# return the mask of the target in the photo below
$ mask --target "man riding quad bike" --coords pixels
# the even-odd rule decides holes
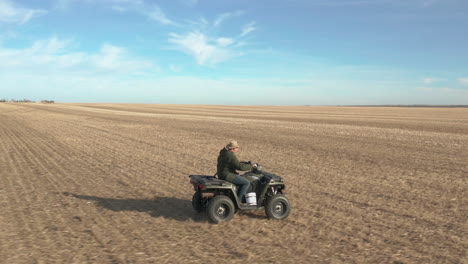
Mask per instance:
[[[190,181],[194,188],[195,192],[192,199],[193,208],[198,212],[206,211],[210,220],[215,223],[225,221],[229,221],[237,210],[256,210],[264,208],[268,217],[274,219],[284,219],[288,217],[290,210],[290,205],[289,201],[283,194],[285,187],[283,179],[279,176],[269,173],[263,171],[260,165],[247,162],[240,162],[235,154],[239,148],[239,144],[235,141],[231,141],[220,151],[217,162],[217,178],[213,176],[199,175],[190,175]],[[237,170],[249,170],[251,171],[242,175],[237,174]]]
[[[238,210],[259,210],[264,209],[268,218],[278,220],[286,219],[290,212],[290,202],[284,194],[285,186],[282,177],[274,174],[263,171],[262,166],[258,165],[248,172],[241,176],[244,177],[251,183],[248,192],[247,204],[241,202],[240,198],[237,193],[237,186],[230,182],[212,176],[202,175],[190,175],[190,182],[193,186],[195,192],[192,198],[192,206],[196,212],[206,212],[210,221],[214,223],[218,223],[231,220]]]

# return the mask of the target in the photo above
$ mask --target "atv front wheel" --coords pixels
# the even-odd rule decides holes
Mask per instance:
[[[221,222],[228,221],[232,219],[235,213],[235,207],[231,199],[228,197],[224,195],[220,195],[213,197],[209,202],[207,208],[207,214],[210,221],[217,224]]]
[[[197,190],[197,192],[195,192],[192,198],[192,206],[195,211],[199,213],[203,212],[204,210],[204,208],[202,204],[202,199],[200,194]]]
[[[278,194],[276,195],[271,197],[267,199],[265,209],[266,214],[268,218],[276,220],[282,220],[287,218],[290,212],[290,203],[288,199],[284,196],[282,194]]]

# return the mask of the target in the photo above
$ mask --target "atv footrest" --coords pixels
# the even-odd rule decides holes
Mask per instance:
[[[263,208],[258,206],[258,205],[241,205],[240,204],[239,209],[244,210],[255,210]]]

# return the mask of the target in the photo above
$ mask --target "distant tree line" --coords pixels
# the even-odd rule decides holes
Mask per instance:
[[[396,107],[415,108],[468,108],[468,105],[435,105],[417,104],[413,104],[411,105],[337,105],[340,107]]]
[[[5,98],[1,98],[0,100],[0,104],[2,102],[21,103],[35,103],[35,101],[27,99],[18,100],[14,99],[11,99],[9,100]],[[55,103],[55,101],[53,100],[41,100],[40,103]]]

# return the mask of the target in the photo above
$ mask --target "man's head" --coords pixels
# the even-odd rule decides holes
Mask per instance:
[[[226,149],[233,152],[237,152],[237,151],[239,148],[239,143],[238,145],[237,141],[233,140],[231,141],[226,145]]]

